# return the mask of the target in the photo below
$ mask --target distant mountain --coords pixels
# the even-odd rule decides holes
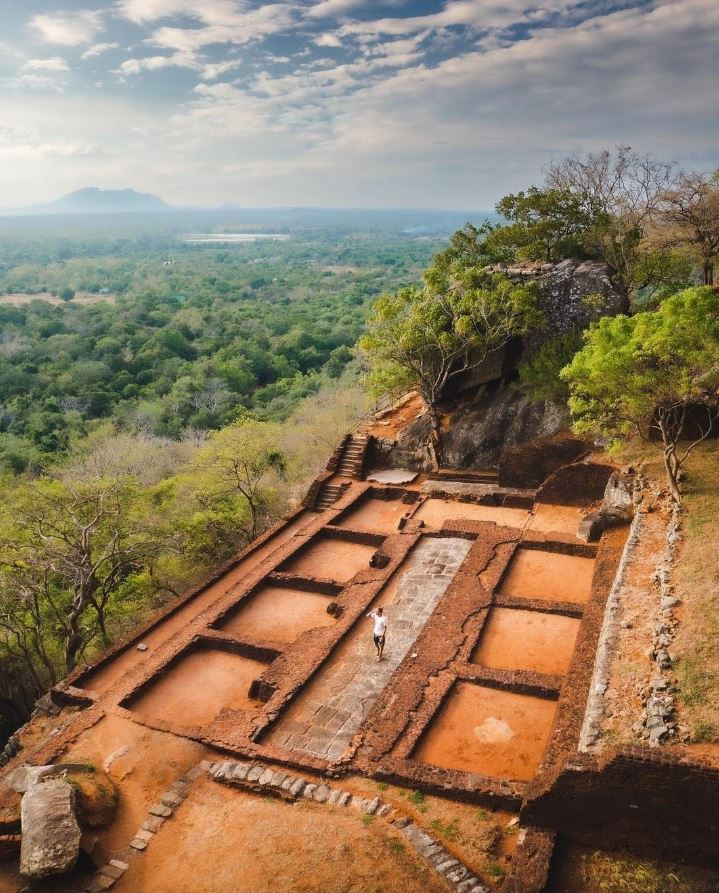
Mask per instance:
[[[89,214],[170,211],[172,207],[155,195],[138,192],[132,189],[112,190],[104,190],[97,187],[89,187],[75,191],[44,205],[36,205],[22,209],[19,213],[30,214]]]

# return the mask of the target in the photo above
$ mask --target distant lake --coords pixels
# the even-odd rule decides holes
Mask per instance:
[[[291,236],[284,234],[252,233],[191,233],[183,236],[184,241],[188,243],[242,243],[265,239],[272,240],[288,240]]]

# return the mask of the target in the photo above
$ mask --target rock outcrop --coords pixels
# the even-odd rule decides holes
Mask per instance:
[[[54,778],[29,785],[23,797],[21,807],[22,840],[20,858],[20,871],[25,877],[37,879],[71,871],[79,855],[81,832],[75,814],[75,797],[73,787],[64,778]]]
[[[546,340],[568,332],[584,329],[593,321],[605,315],[614,315],[626,310],[626,301],[612,284],[606,266],[600,263],[567,261],[557,264],[531,264],[506,268],[492,268],[507,275],[515,281],[539,283],[539,303],[545,315],[545,326],[526,339],[514,338],[502,349],[492,352],[480,366],[465,375],[453,379],[442,410],[444,417],[441,464],[456,468],[479,469],[498,468],[502,455],[515,448],[520,449],[531,442],[552,438],[563,431],[568,435],[569,417],[566,407],[548,401],[537,403],[510,386],[524,354]],[[410,424],[397,439],[375,439],[373,460],[378,464],[429,471],[427,448],[430,431],[429,420],[425,415]],[[546,468],[542,467],[524,486],[535,486],[551,471],[577,456],[560,456]]]

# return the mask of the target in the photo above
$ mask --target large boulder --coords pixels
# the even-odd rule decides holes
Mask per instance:
[[[612,283],[607,266],[599,262],[566,260],[556,264],[531,263],[503,268],[492,268],[503,273],[516,282],[537,282],[539,290],[539,303],[545,315],[548,332],[554,335],[585,328],[593,321],[604,315],[610,316],[628,312],[626,297],[619,293]]]
[[[75,813],[75,796],[73,788],[64,778],[56,778],[30,785],[23,796],[21,807],[22,840],[20,858],[20,871],[26,877],[36,879],[69,872],[74,868],[79,855],[81,832]]]

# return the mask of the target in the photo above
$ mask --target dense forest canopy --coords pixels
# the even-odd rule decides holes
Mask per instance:
[[[74,435],[85,436],[100,419],[114,419],[121,427],[179,439],[186,429],[217,430],[248,410],[264,419],[285,419],[301,398],[316,391],[324,379],[338,377],[350,359],[371,300],[383,290],[415,279],[442,242],[443,218],[381,217],[351,215],[332,230],[324,219],[307,213],[311,220],[296,225],[279,215],[232,225],[230,216],[214,224],[203,215],[157,217],[153,227],[139,215],[92,230],[92,222],[70,218],[38,232],[21,218],[18,233],[0,239],[0,464],[18,472],[66,449]],[[200,229],[211,232],[280,232],[291,237],[285,241],[260,240],[234,244],[185,242],[181,233]],[[64,304],[32,299],[33,295],[62,298]],[[20,293],[29,303],[14,303]]]

